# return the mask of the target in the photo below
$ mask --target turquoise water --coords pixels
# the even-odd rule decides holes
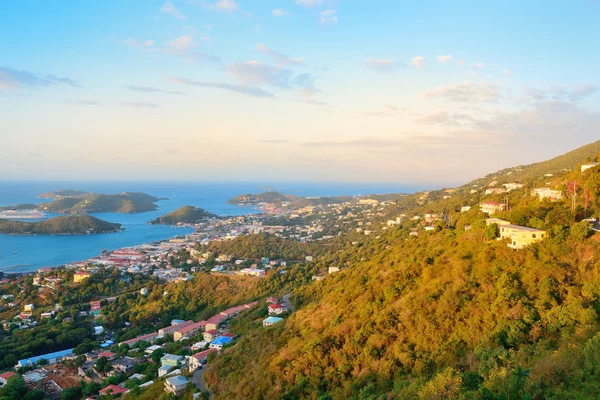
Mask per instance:
[[[268,183],[213,183],[179,182],[77,182],[0,181],[0,206],[21,203],[38,203],[43,200],[34,198],[43,192],[61,189],[75,189],[110,194],[126,191],[139,191],[158,197],[168,198],[157,203],[159,207],[156,211],[137,214],[105,213],[93,214],[97,217],[108,221],[121,223],[126,230],[116,233],[90,235],[24,236],[0,235],[0,270],[7,272],[24,272],[83,260],[100,254],[104,249],[109,250],[167,239],[192,232],[192,228],[179,228],[157,225],[148,225],[147,222],[184,205],[198,206],[218,215],[240,215],[257,211],[251,208],[225,204],[227,200],[235,196],[246,193],[258,193],[265,190],[267,185],[274,190],[306,196],[357,195],[375,193],[412,192],[427,188],[397,184]]]

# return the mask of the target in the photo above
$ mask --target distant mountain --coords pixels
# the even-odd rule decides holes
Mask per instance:
[[[38,197],[45,198],[54,198],[52,202],[39,204],[36,208],[43,211],[65,214],[83,214],[105,212],[134,213],[138,213],[157,210],[157,206],[155,203],[161,199],[144,193],[134,192],[126,192],[111,195],[90,193],[73,190],[61,190],[57,191],[44,193]]]
[[[31,222],[11,221],[0,219],[0,233],[9,234],[73,234],[104,233],[115,232],[121,229],[121,224],[108,222],[91,216],[59,216],[44,221],[36,222]]]
[[[258,194],[246,194],[235,197],[227,201],[230,204],[248,204],[253,205],[261,203],[277,203],[288,202],[297,200],[302,199],[302,197],[288,194],[284,194],[280,192],[274,191],[269,191]]]
[[[180,223],[185,224],[193,224],[201,222],[211,218],[217,217],[217,215],[211,213],[201,208],[193,206],[183,206],[178,209],[173,211],[150,222],[152,224],[176,225]]]
[[[9,206],[0,206],[0,211],[15,210],[31,210],[35,209],[39,206],[38,205],[30,203],[27,203],[23,204],[17,204]]]

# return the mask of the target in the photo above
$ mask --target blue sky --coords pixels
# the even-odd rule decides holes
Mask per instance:
[[[598,1],[421,2],[325,0],[240,0],[106,1],[33,1],[3,2],[0,8],[0,147],[4,149],[0,167],[8,179],[137,179],[381,181],[458,183],[503,167],[545,159],[598,139],[600,125],[599,102]]]

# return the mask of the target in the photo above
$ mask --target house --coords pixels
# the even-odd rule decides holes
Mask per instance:
[[[269,304],[268,309],[269,316],[270,315],[278,315],[284,313],[286,310],[284,306],[280,304]]]
[[[203,336],[204,340],[208,342],[212,342],[220,333],[219,331],[215,329],[211,329],[204,332]]]
[[[549,188],[536,188],[531,191],[532,196],[538,196],[540,201],[547,199],[554,202],[562,199],[562,192],[557,190],[553,190]]]
[[[212,341],[209,347],[213,349],[221,350],[223,346],[233,341],[233,337],[224,335],[218,337]]]
[[[184,360],[184,356],[175,355],[171,354],[165,354],[161,359],[161,364],[164,366],[177,367],[177,368],[181,366],[181,365]]]
[[[202,365],[206,363],[209,354],[218,352],[218,350],[214,348],[210,348],[210,349],[199,352],[189,357],[189,370],[192,371],[202,367]]]
[[[172,366],[164,365],[163,365],[158,369],[157,374],[158,372],[158,377],[161,377],[167,375],[173,368]]]
[[[500,226],[500,235],[502,239],[510,239],[508,246],[513,249],[521,249],[533,243],[543,240],[546,236],[546,232],[544,230],[509,224]]]
[[[508,191],[516,190],[522,188],[524,185],[520,183],[507,183],[502,185],[506,188],[507,192]]]
[[[434,231],[435,229],[435,227],[433,226],[428,226],[424,227],[424,230],[427,231]]]
[[[10,371],[2,374],[0,374],[0,388],[4,386],[7,382],[9,378],[16,375],[16,373]]]
[[[185,337],[194,336],[198,331],[203,330],[207,323],[207,321],[201,321],[185,326],[178,330],[173,333],[173,339],[176,341],[180,340]]]
[[[137,362],[134,358],[128,357],[124,357],[117,359],[110,362],[111,365],[114,369],[123,373],[127,373],[130,372],[137,363]]]
[[[265,271],[260,269],[254,268],[245,268],[239,271],[239,273],[243,275],[246,275],[258,277],[264,277],[265,275]]]
[[[216,330],[221,322],[222,322],[227,318],[225,315],[217,314],[208,319],[205,328],[207,330]]]
[[[282,318],[270,316],[264,320],[263,321],[263,327],[268,327],[273,325],[281,321],[282,319]]]
[[[178,375],[165,379],[165,391],[177,396],[183,392],[186,388],[189,382],[186,378],[180,375]]]
[[[69,349],[61,351],[55,352],[42,355],[20,360],[18,362],[18,367],[23,367],[34,366],[38,362],[42,360],[47,361],[48,364],[54,364],[66,359],[72,358],[74,349]]]
[[[159,329],[158,332],[159,336],[163,336],[169,334],[174,333],[174,332],[194,323],[192,320],[188,320],[178,324]]]
[[[79,271],[74,274],[74,282],[76,283],[80,283],[88,279],[92,276],[92,273],[88,271]]]
[[[200,350],[205,348],[208,345],[209,341],[201,341],[196,343],[195,343],[191,346],[191,350],[194,351]]]
[[[269,303],[274,304],[279,302],[278,298],[272,297],[270,297],[266,299],[266,302]]]
[[[594,163],[590,163],[582,164],[581,167],[581,172],[584,172],[589,169],[594,168],[600,165],[600,163],[598,162],[592,162]]]
[[[332,274],[336,272],[339,272],[340,271],[339,267],[328,267],[328,274]]]
[[[101,395],[121,395],[127,393],[129,390],[120,385],[115,385],[111,384],[106,387],[105,388],[100,390],[99,393]]]
[[[461,210],[461,214],[462,213],[470,211],[471,207],[472,206],[462,206],[460,212]]]
[[[125,344],[131,347],[132,346],[138,342],[141,341],[153,342],[157,337],[158,333],[154,332],[149,334],[144,335],[131,339],[122,342],[118,344],[121,345]]]
[[[504,203],[494,202],[484,202],[480,203],[480,210],[485,213],[489,215],[491,215],[497,212],[506,210],[505,209],[505,205]]]
[[[492,194],[499,194],[508,192],[508,190],[504,188],[489,188],[485,190],[485,194],[487,195]]]
[[[116,356],[116,354],[112,352],[108,351],[106,351],[99,353],[97,356],[97,358],[105,357],[107,360],[111,360],[115,358]]]
[[[508,221],[497,218],[488,218],[485,220],[486,224],[487,225],[496,224],[500,226],[503,225],[508,225],[511,223]]]
[[[31,313],[33,312],[35,307],[34,304],[27,304],[25,305],[24,306],[24,313]]]
[[[99,301],[92,301],[91,300],[90,305],[91,310],[100,310],[101,308],[101,302]]]

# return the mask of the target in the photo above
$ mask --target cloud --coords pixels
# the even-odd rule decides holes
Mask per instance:
[[[198,45],[193,40],[193,36],[189,35],[185,35],[177,38],[171,41],[166,43],[167,48],[171,51],[181,53],[186,51]]]
[[[323,4],[324,2],[324,0],[296,0],[295,3],[304,7],[308,8],[312,8]]]
[[[311,74],[307,73],[303,73],[293,78],[291,82],[292,86],[299,88],[301,94],[305,96],[312,96],[322,92],[318,89],[314,85],[315,77]]]
[[[157,104],[145,102],[123,102],[122,105],[130,107],[139,108],[155,108],[159,107]]]
[[[474,119],[468,115],[462,113],[443,111],[439,111],[428,114],[424,114],[420,115],[415,118],[415,122],[426,125],[451,126],[463,126],[468,125],[473,122]]]
[[[149,48],[153,46],[155,41],[151,40],[139,41],[133,38],[128,38],[122,41],[122,43],[129,46],[139,48]]]
[[[166,1],[162,7],[161,6],[160,10],[162,13],[170,15],[180,20],[185,20],[186,16],[179,10],[173,5],[172,1]]]
[[[277,17],[282,17],[289,16],[291,13],[282,9],[273,9],[272,12],[272,16]]]
[[[338,22],[337,11],[332,9],[328,10],[320,11],[319,16],[319,22],[324,25],[333,24]]]
[[[426,61],[424,57],[422,56],[415,56],[417,57],[413,57],[411,61],[411,65],[416,68],[422,68],[426,67]]]
[[[236,85],[224,83],[201,82],[188,80],[183,78],[174,77],[169,79],[172,82],[176,83],[196,86],[210,88],[215,88],[246,95],[255,97],[266,98],[271,98],[275,96],[273,94],[260,88],[252,86],[244,85]]]
[[[154,93],[170,94],[177,95],[186,95],[186,93],[178,91],[170,91],[152,87],[140,86],[131,85],[127,85],[123,87],[128,90],[139,92]]]
[[[310,99],[304,99],[298,100],[306,104],[322,107],[324,107],[328,106],[328,104],[324,102],[308,98]]]
[[[0,66],[0,93],[4,93],[17,90],[23,87],[35,88],[52,86],[53,85],[66,85],[74,87],[78,87],[79,85],[71,79],[48,74],[40,74],[22,70],[18,70],[7,67]]]
[[[382,72],[388,72],[393,70],[397,67],[393,60],[387,59],[383,59],[369,58],[365,60],[365,66],[371,69]]]
[[[388,104],[381,109],[369,111],[364,113],[366,116],[381,117],[388,118],[386,117],[391,117],[403,114],[406,114],[410,112],[407,108],[402,108],[392,105]]]
[[[542,89],[527,87],[523,88],[522,93],[517,102],[520,103],[536,103],[550,101],[569,102],[576,103],[598,92],[598,87],[586,84],[584,85],[577,85],[573,87],[562,87],[558,86]]]
[[[258,141],[262,143],[273,144],[282,144],[291,143],[291,141],[286,139],[264,139]]]
[[[461,82],[439,87],[431,90],[426,91],[422,94],[426,98],[440,98],[449,102],[460,103],[469,103],[473,104],[478,103],[493,102],[497,102],[501,96],[498,85],[492,82],[488,82],[477,84],[470,82]]]
[[[285,90],[298,89],[301,95],[311,96],[320,92],[314,85],[315,78],[312,74],[306,73],[294,76],[290,70],[282,67],[262,63],[258,61],[248,61],[246,62],[241,62],[228,65],[226,69],[237,81],[246,86],[270,86]]]
[[[260,52],[268,55],[272,57],[279,63],[285,65],[298,65],[303,63],[304,59],[302,58],[292,58],[279,52],[275,50],[270,48],[263,44],[257,44],[256,49]]]
[[[200,62],[205,63],[217,63],[221,62],[221,58],[217,56],[210,54],[202,52],[196,52],[192,54],[192,58]]]
[[[480,62],[478,62],[470,65],[470,68],[473,69],[483,69],[484,67],[484,63]]]
[[[460,67],[462,67],[466,65],[466,61],[460,59],[456,61],[456,65]]]
[[[453,55],[439,55],[438,54],[437,59],[440,63],[447,63],[451,61],[453,57],[451,56]]]
[[[366,149],[385,149],[394,148],[396,151],[401,150],[410,152],[414,151],[417,147],[424,148],[430,146],[434,146],[438,148],[461,147],[473,147],[478,146],[484,147],[490,144],[490,135],[468,132],[454,132],[438,135],[418,133],[403,133],[394,138],[372,137],[368,137],[342,141],[317,141],[298,143],[299,146],[314,148],[332,148],[336,147]],[[431,147],[428,150],[432,151]]]
[[[96,106],[102,104],[98,101],[94,101],[80,100],[71,100],[70,99],[69,104],[80,106]]]
[[[507,69],[504,69],[503,72],[504,75],[510,75],[512,74],[511,70]]]

